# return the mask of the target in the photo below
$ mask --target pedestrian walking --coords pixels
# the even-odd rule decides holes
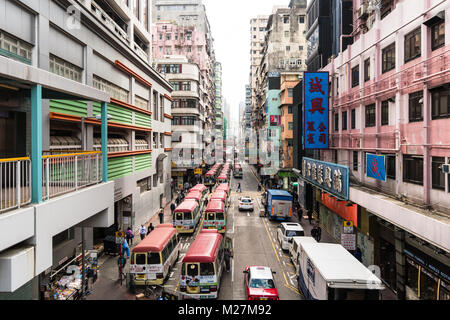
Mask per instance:
[[[170,207],[172,215],[173,216],[174,211],[176,208],[176,206],[173,202]]]
[[[125,258],[125,252],[127,260],[130,256],[130,249],[127,241],[125,239],[124,242],[122,246],[122,254]]]
[[[212,193],[212,186],[210,184],[209,188],[209,192]]]
[[[128,226],[126,233],[126,239],[131,245],[133,244],[133,240],[134,236],[132,229],[129,227]]]
[[[230,270],[231,251],[229,248],[226,248],[224,254],[224,258],[226,266],[226,271],[229,272]]]
[[[241,184],[239,183],[238,182],[237,192],[241,193],[242,192],[241,188]]]
[[[125,257],[120,257],[119,255],[117,262],[118,266],[118,270],[119,280],[122,279],[122,276],[125,276],[124,270],[126,265],[127,259],[126,261]]]
[[[299,205],[298,210],[298,217],[301,222],[301,220],[303,215],[303,211],[301,207]]]
[[[139,232],[140,232],[140,237],[142,241],[145,237],[147,233],[147,230],[144,225],[141,225]]]
[[[321,226],[320,228],[319,224],[317,224],[316,229],[317,230],[316,237],[316,241],[319,242],[320,242],[321,238]]]
[[[152,223],[150,223],[148,227],[147,234],[148,236],[154,229],[154,227]]]
[[[160,220],[160,224],[163,224],[164,220],[164,210],[165,209],[161,208],[159,214],[158,213]]]
[[[312,223],[312,210],[308,209],[307,212],[308,219],[310,226]]]

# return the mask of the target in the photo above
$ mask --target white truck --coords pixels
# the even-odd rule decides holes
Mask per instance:
[[[380,279],[360,262],[340,244],[316,243],[303,243],[302,246],[304,253],[301,257],[298,275],[298,288],[308,300],[380,300],[380,291],[385,288]]]
[[[290,247],[289,250],[291,261],[295,268],[297,274],[299,270],[300,262],[304,254],[303,247],[301,246],[305,243],[317,243],[317,241],[312,237],[299,236],[296,236],[292,237],[292,242]]]

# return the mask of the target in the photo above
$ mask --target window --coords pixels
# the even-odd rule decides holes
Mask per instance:
[[[289,122],[288,124],[288,128],[289,130],[293,130],[293,122]]]
[[[300,66],[302,65],[302,60],[300,59],[297,60],[297,65]]]
[[[423,185],[423,157],[404,155],[403,158],[403,181],[406,182],[412,183],[414,184]]]
[[[158,133],[154,132],[153,135],[153,149],[157,149],[158,147],[157,140],[158,142]]]
[[[159,113],[160,121],[163,122],[164,122],[164,107],[165,97],[162,95],[160,95],[160,115]],[[157,119],[156,116],[155,119]]]
[[[443,157],[432,157],[432,188],[434,189],[445,190],[445,175],[443,171],[442,170],[442,165],[445,164],[445,158]]]
[[[82,69],[66,61],[55,56],[50,54],[49,63],[50,61],[50,72],[51,72],[66,78],[72,80],[82,83]]]
[[[101,91],[108,93],[111,97],[128,103],[129,95],[128,91],[114,84],[95,75],[93,77],[93,87]]]
[[[288,39],[289,35],[289,31],[285,31],[285,37],[287,37]]]
[[[353,68],[352,68],[351,72],[352,82],[352,88],[358,86],[359,84],[359,65],[358,65]]]
[[[356,127],[356,109],[352,109],[351,112],[351,129],[355,129]]]
[[[149,109],[148,102],[149,101],[145,99],[138,96],[135,96],[135,106],[136,106],[142,109],[147,110]]]
[[[286,46],[286,51],[290,51],[290,46]]]
[[[171,40],[171,35],[172,34],[168,33],[166,35],[166,40]]]
[[[387,99],[386,101],[382,101],[381,106],[381,124],[382,126],[387,125],[389,125],[389,102]]]
[[[448,118],[450,117],[450,87],[448,84],[447,87],[448,88],[442,87],[430,90],[432,99],[432,118],[433,120],[437,119]]]
[[[301,24],[305,23],[305,16],[299,16],[299,23]]]
[[[32,53],[32,46],[16,38],[6,34],[0,30],[0,55],[4,55],[23,62],[31,65]]]
[[[411,60],[421,56],[421,28],[419,27],[410,33],[406,35],[405,36],[405,63]]]
[[[340,114],[336,113],[334,115],[334,131],[337,131],[335,132],[339,131],[339,115]]]
[[[289,23],[289,16],[284,16],[283,18],[283,22],[286,24]]]
[[[288,147],[293,147],[293,139],[289,139],[287,140],[288,144]]]
[[[364,61],[364,81],[366,82],[370,80],[370,58],[369,58]]]
[[[178,82],[170,82],[170,83],[172,86],[174,91],[180,91],[180,83]]]
[[[342,130],[347,130],[347,111],[346,111],[342,113]]]
[[[160,148],[164,148],[164,136],[162,133],[160,136]]]
[[[140,189],[140,193],[144,193],[145,192],[151,190],[151,179],[152,178],[148,177],[147,178],[137,181],[137,187],[141,188]]]
[[[382,73],[388,72],[389,71],[395,68],[395,42],[384,49],[382,51]]]
[[[353,171],[358,171],[358,151],[353,151]]]
[[[137,17],[139,20],[139,2],[140,1],[136,0],[132,3],[134,3],[133,6],[133,12],[136,18]]]
[[[394,155],[387,155],[386,158],[386,167],[387,165],[386,172],[386,176],[388,179],[392,179],[395,180],[396,178],[396,156]]]
[[[365,127],[373,127],[376,125],[375,108],[375,104],[372,104],[365,107]]]
[[[182,83],[182,89],[180,90],[185,91],[191,91],[191,82],[187,81],[183,82]]]
[[[154,119],[158,119],[158,92],[154,91],[153,94],[153,117]]]
[[[422,108],[423,104],[423,91],[418,91],[420,92],[413,93],[409,95],[409,122],[418,122],[423,121],[423,112]]]
[[[293,88],[289,88],[288,91],[288,97],[293,97]],[[292,108],[291,106],[290,108]]]
[[[288,114],[292,114],[293,113],[292,110],[292,106],[289,106],[288,109]]]
[[[440,21],[442,22],[438,23],[431,27],[431,46],[433,51],[445,45],[445,21]]]

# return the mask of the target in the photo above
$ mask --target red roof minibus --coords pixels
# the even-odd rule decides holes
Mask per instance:
[[[131,285],[162,285],[168,277],[170,270],[175,264],[179,257],[179,242],[177,230],[170,224],[160,224],[150,234],[135,247],[132,250],[129,272]]]
[[[196,200],[186,199],[174,210],[173,219],[173,225],[179,233],[194,233],[197,225],[199,223],[201,215],[201,211],[200,204]]]
[[[215,230],[202,230],[197,236],[182,261],[182,266],[180,278],[180,293],[182,299],[216,299],[218,296],[218,292],[220,284],[220,280],[224,269],[224,261],[223,248],[224,244],[223,237]]]

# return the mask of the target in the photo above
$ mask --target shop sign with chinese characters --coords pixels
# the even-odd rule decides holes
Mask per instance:
[[[303,135],[304,149],[329,149],[329,103],[328,99],[329,91],[329,72],[304,72],[303,90],[304,94],[303,98],[304,112]]]
[[[305,157],[304,156],[302,166],[302,176],[304,180],[333,195],[342,200],[349,200],[349,171],[348,167],[332,163],[325,162]]]

